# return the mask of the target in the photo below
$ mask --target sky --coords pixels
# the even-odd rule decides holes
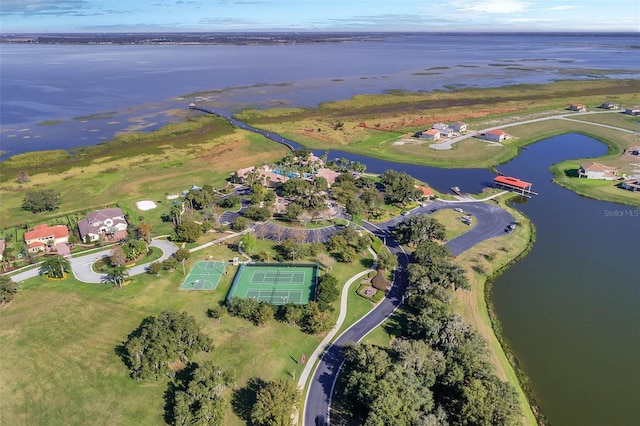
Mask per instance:
[[[102,32],[166,32],[283,31],[407,31],[457,31],[633,31],[640,32],[640,1],[636,0],[148,0],[0,0],[0,33]]]

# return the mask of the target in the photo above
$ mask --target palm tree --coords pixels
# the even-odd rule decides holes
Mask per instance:
[[[129,270],[124,266],[116,266],[107,269],[107,274],[104,278],[104,282],[109,282],[121,288],[123,285],[126,279],[129,275]]]
[[[39,271],[40,275],[46,275],[51,278],[55,278],[59,279],[64,278],[66,273],[71,271],[71,266],[69,261],[65,258],[59,255],[51,257],[42,262]]]

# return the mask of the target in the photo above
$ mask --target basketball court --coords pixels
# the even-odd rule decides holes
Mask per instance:
[[[179,288],[182,290],[215,290],[222,276],[225,272],[227,262],[223,261],[197,261]]]

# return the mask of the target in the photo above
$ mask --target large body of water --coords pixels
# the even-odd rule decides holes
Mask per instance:
[[[0,45],[0,149],[12,154],[35,150],[65,148],[94,144],[109,139],[118,131],[155,128],[178,118],[165,111],[184,107],[199,96],[223,110],[231,111],[249,106],[265,108],[276,105],[315,106],[318,102],[340,99],[359,93],[379,93],[389,89],[430,90],[457,87],[485,87],[521,83],[542,83],[569,78],[640,78],[638,35],[397,35],[371,42],[272,46],[76,46]],[[568,135],[535,144],[521,156],[499,169],[533,183],[540,195],[520,207],[535,223],[539,234],[533,252],[503,275],[494,285],[494,303],[506,335],[528,376],[546,415],[556,425],[615,425],[640,424],[637,401],[640,394],[640,279],[639,262],[640,218],[637,209],[583,198],[552,184],[548,166],[564,158],[602,155],[606,148],[599,143],[577,135]],[[367,163],[369,171],[403,170],[443,191],[455,184],[467,191],[478,191],[494,177],[488,170],[438,170],[339,153],[331,153]]]

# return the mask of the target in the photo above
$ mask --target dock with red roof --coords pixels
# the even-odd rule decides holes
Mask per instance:
[[[532,183],[524,181],[514,177],[504,176],[501,175],[494,178],[494,185],[498,187],[512,191],[524,196],[530,197],[532,195],[539,195],[531,190]]]

